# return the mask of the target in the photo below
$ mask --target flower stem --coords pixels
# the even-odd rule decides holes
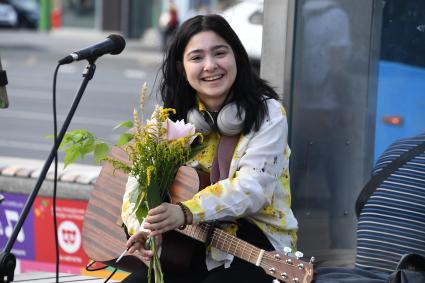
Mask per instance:
[[[152,272],[153,270],[155,281],[155,283],[164,283],[164,281],[163,274],[159,257],[158,252],[158,248],[154,237],[149,237],[148,241],[150,248],[153,252],[153,256],[150,261],[149,265],[148,276],[148,283],[152,283]]]

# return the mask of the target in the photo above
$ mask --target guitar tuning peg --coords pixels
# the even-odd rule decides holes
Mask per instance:
[[[277,279],[275,279],[274,278],[273,283],[279,283],[281,282]]]
[[[284,247],[284,251],[285,255],[289,255],[287,254],[291,253],[292,250],[290,250],[292,249],[288,247]]]
[[[309,263],[312,264],[315,262],[315,258],[313,255],[310,259]]]
[[[302,252],[298,251],[295,252],[295,257],[298,259],[302,258],[304,255]]]

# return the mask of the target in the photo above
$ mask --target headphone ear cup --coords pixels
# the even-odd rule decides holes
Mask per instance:
[[[207,122],[203,116],[199,111],[195,109],[191,109],[188,113],[187,116],[187,120],[195,126],[197,132],[199,132],[203,134],[209,134],[211,131],[211,127]]]
[[[232,136],[241,133],[243,126],[245,118],[245,113],[243,109],[241,109],[241,117],[239,118],[237,114],[237,107],[235,103],[230,103],[223,107],[220,112],[217,118],[217,126],[220,132],[224,135],[228,136]]]

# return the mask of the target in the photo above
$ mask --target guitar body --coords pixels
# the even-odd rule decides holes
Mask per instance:
[[[82,242],[84,250],[90,259],[130,272],[134,271],[144,265],[140,257],[133,255],[126,255],[115,265],[115,261],[126,248],[127,237],[122,227],[121,212],[122,201],[128,176],[117,169],[113,175],[113,168],[109,163],[105,163],[102,167],[101,171],[91,192],[83,224]],[[174,231],[164,234],[161,258],[162,265],[165,271],[174,272],[184,272],[189,266],[193,244],[197,241]],[[171,192],[171,198],[173,203],[189,199],[198,192],[199,188],[203,188],[209,184],[209,177],[206,173],[198,175],[195,169],[183,166],[178,170]],[[127,163],[129,163],[127,154],[122,148],[114,147],[109,156]]]
[[[116,264],[116,260],[126,248],[127,237],[122,227],[121,212],[122,201],[128,176],[119,170],[113,174],[113,168],[109,163],[105,163],[91,193],[84,220],[82,237],[83,247],[88,257],[95,261],[130,272],[140,269],[145,264],[139,255],[126,255]],[[265,251],[214,227],[211,239],[211,245],[230,254],[263,268],[266,273],[284,282],[310,283],[313,277],[313,266],[311,262],[306,262],[275,251]],[[194,241],[206,242],[210,230],[208,222],[197,225],[189,225],[183,230],[170,231],[164,234],[161,261],[164,271],[173,273],[184,272],[189,267]],[[209,183],[209,175],[201,174],[193,168],[182,166],[177,173],[170,194],[173,203],[190,199],[201,188],[206,187]],[[109,156],[128,163],[127,153],[120,148],[114,147]]]
[[[113,166],[106,162],[102,167],[101,171],[91,192],[83,223],[82,242],[84,250],[89,258],[97,262],[100,262],[111,266],[115,266],[115,261],[126,247],[127,238],[122,226],[121,213],[122,201],[128,176],[122,172],[117,170],[113,175]],[[138,256],[126,256],[116,267],[126,271],[131,272],[139,268],[144,264]],[[128,163],[127,153],[122,148],[114,147],[109,155],[112,157]]]
[[[181,273],[188,270],[191,260],[193,252],[193,248],[197,241],[193,239],[175,231],[166,232],[163,237],[162,250],[160,258],[163,270],[166,272],[175,273]],[[171,202],[174,203],[190,199],[199,191],[199,188],[205,188],[209,183],[209,175],[205,173],[201,173],[190,167],[183,166],[179,168],[170,192]]]

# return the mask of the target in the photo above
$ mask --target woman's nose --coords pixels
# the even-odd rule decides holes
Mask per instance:
[[[216,69],[217,68],[217,64],[214,58],[212,57],[206,57],[205,65],[204,66],[204,70],[207,71],[211,71]]]

